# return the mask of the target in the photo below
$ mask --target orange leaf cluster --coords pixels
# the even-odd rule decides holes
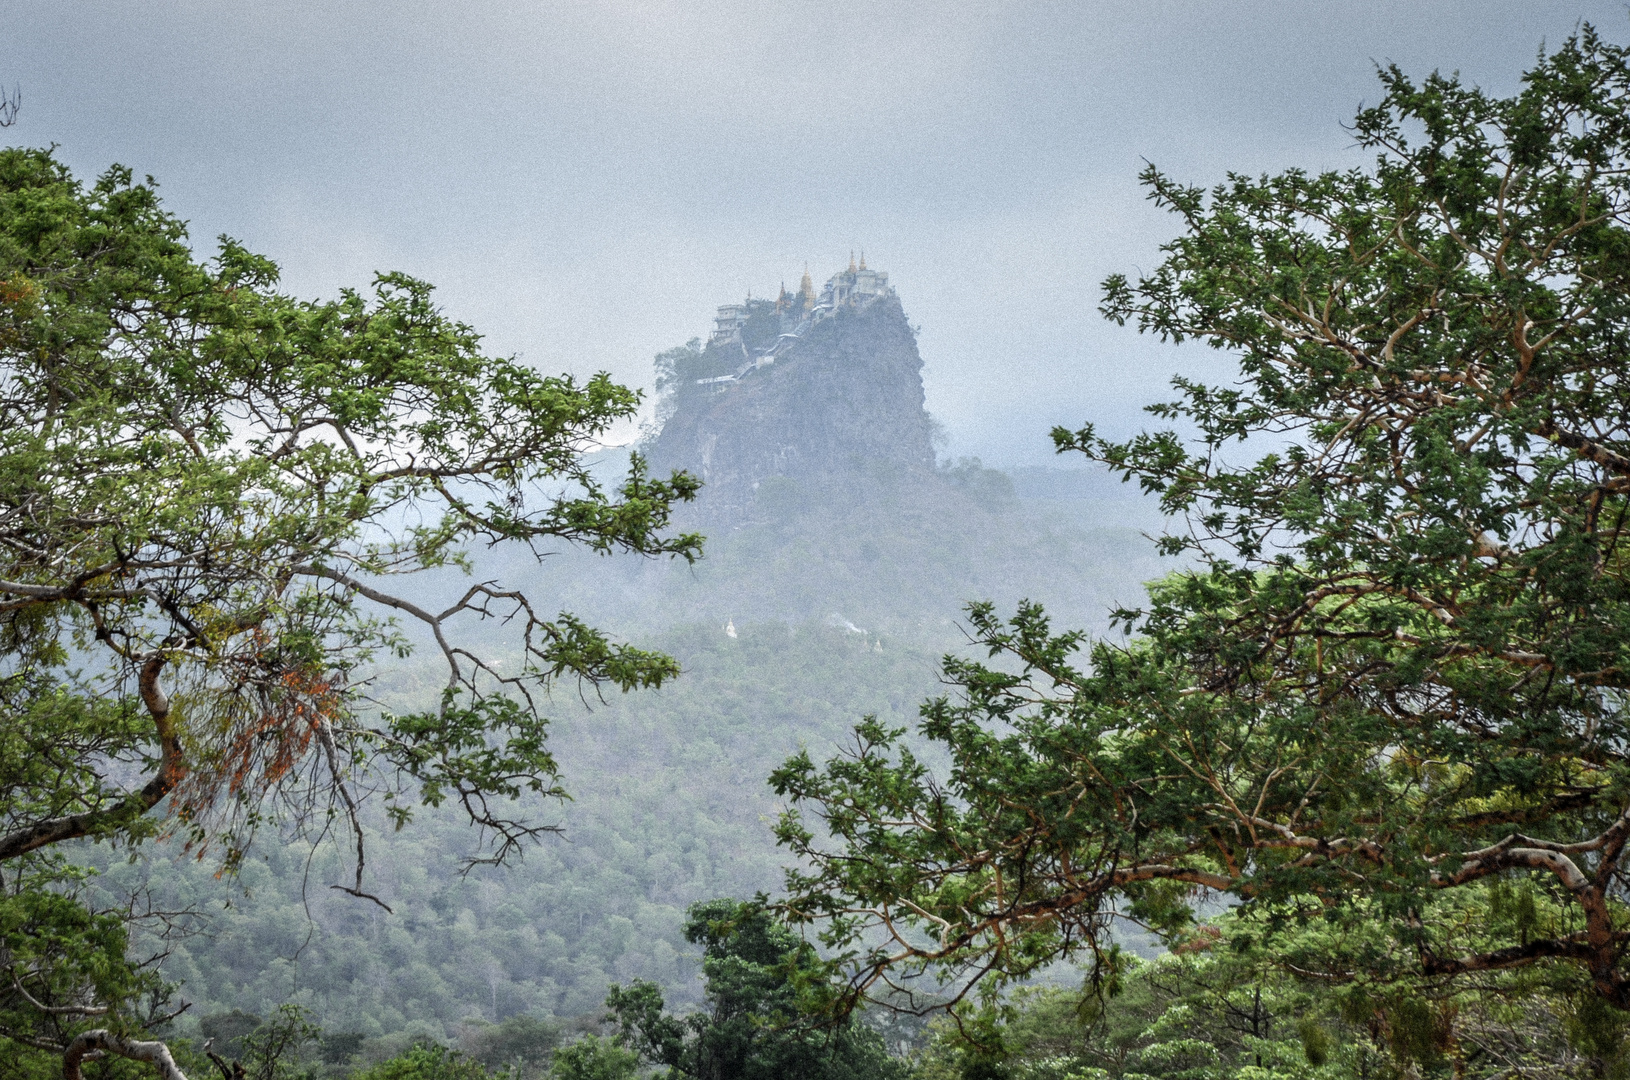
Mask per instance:
[[[223,807],[222,796],[234,804],[254,806],[279,786],[301,764],[321,724],[335,718],[342,709],[342,697],[329,673],[311,668],[290,668],[258,683],[254,692],[257,708],[226,731],[224,741],[206,764],[193,770],[173,795],[172,810],[181,820],[196,824]]]

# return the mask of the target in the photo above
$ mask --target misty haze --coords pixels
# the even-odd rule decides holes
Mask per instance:
[[[1607,3],[1214,3],[320,5],[277,1],[239,10],[201,4],[21,4],[0,60],[0,1047],[0,1077],[195,1080],[1501,1080],[1630,1076],[1630,566],[1617,546],[1630,505],[1630,13]]]

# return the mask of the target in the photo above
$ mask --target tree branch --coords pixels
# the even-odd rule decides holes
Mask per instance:
[[[106,1053],[154,1065],[163,1080],[188,1080],[177,1065],[167,1045],[161,1041],[136,1041],[113,1033],[105,1029],[93,1029],[79,1034],[70,1042],[63,1055],[63,1080],[82,1080],[81,1065],[91,1054]]]
[[[170,720],[170,701],[158,683],[158,677],[167,660],[161,650],[148,655],[141,668],[138,691],[152,719],[160,743],[161,757],[158,772],[139,790],[126,796],[111,807],[40,821],[0,836],[0,861],[11,859],[52,844],[89,835],[104,825],[143,815],[173,790],[186,775],[184,752],[178,733]]]

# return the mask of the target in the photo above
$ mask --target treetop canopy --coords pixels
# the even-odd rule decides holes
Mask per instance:
[[[605,487],[583,456],[638,407],[639,395],[601,374],[581,382],[483,353],[477,333],[437,309],[429,284],[395,273],[329,301],[299,301],[277,290],[277,266],[225,237],[212,260],[195,257],[182,222],[162,207],[154,189],[117,167],[86,187],[48,150],[0,149],[0,712],[0,858],[20,906],[1,959],[0,1034],[64,1048],[73,1062],[92,1049],[132,1055],[133,999],[161,987],[128,964],[118,918],[96,916],[90,937],[47,900],[66,873],[53,846],[78,837],[129,843],[174,828],[234,865],[263,821],[351,832],[356,844],[356,878],[336,887],[367,897],[359,802],[375,793],[401,825],[415,802],[455,801],[490,843],[481,859],[502,860],[549,826],[520,818],[511,805],[523,793],[563,796],[536,696],[562,677],[626,689],[657,685],[678,672],[673,659],[616,642],[523,589],[473,578],[437,604],[434,587],[401,585],[403,577],[466,567],[470,545],[527,544],[540,556],[560,542],[694,559],[701,537],[669,532],[670,508],[699,489],[687,474],[652,479],[636,455],[620,485]],[[369,676],[377,659],[410,650],[397,619],[417,626],[442,660],[446,683],[424,712],[396,714],[369,701]],[[108,1027],[75,1035],[94,1016]]]
[[[1384,94],[1352,129],[1376,164],[1346,172],[1233,176],[1207,191],[1147,169],[1143,183],[1183,228],[1149,276],[1106,280],[1103,314],[1173,341],[1202,340],[1239,358],[1237,384],[1176,380],[1177,399],[1149,410],[1198,434],[1156,431],[1117,444],[1088,427],[1053,432],[1059,451],[1080,451],[1156,493],[1178,526],[1161,543],[1188,563],[1116,618],[1136,634],[1126,645],[1055,632],[1034,605],[1003,622],[987,604],[971,608],[972,633],[1000,664],[947,659],[954,694],[925,706],[921,734],[950,752],[951,771],[937,780],[893,731],[863,724],[851,754],[820,767],[801,754],[774,781],[794,802],[780,836],[809,866],[789,875],[789,913],[822,921],[858,992],[887,992],[928,973],[959,988],[1022,977],[1082,949],[1102,962],[1116,918],[1175,934],[1192,916],[1196,895],[1232,893],[1247,918],[1332,921],[1352,931],[1306,972],[1321,978],[1448,982],[1526,968],[1630,1009],[1621,861],[1630,826],[1626,689],[1630,684],[1630,584],[1620,543],[1630,505],[1630,68],[1626,51],[1587,28],[1528,72],[1518,95],[1502,99],[1439,74],[1417,83],[1393,67],[1380,71]],[[1557,916],[1542,928],[1514,923],[1485,894],[1520,878],[1555,898]]]

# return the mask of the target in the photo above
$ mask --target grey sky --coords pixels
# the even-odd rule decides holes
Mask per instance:
[[[714,305],[794,285],[806,262],[819,281],[864,247],[871,265],[888,271],[921,335],[930,408],[950,429],[952,451],[1009,464],[1045,460],[1047,427],[1087,419],[1128,431],[1175,367],[1219,370],[1203,346],[1172,353],[1096,317],[1097,282],[1110,270],[1151,266],[1173,226],[1144,202],[1135,178],[1144,157],[1189,181],[1212,182],[1224,171],[1359,165],[1364,158],[1339,125],[1376,92],[1372,61],[1395,61],[1415,74],[1439,67],[1505,93],[1545,39],[1556,44],[1586,18],[1617,41],[1630,38],[1623,2],[1310,2],[851,3],[582,0],[576,3],[56,2],[14,4],[0,48],[0,78],[22,85],[25,105],[13,141],[60,144],[62,157],[87,176],[116,161],[155,176],[202,248],[226,231],[280,262],[293,292],[317,296],[395,268],[436,282],[445,308],[487,333],[492,349],[581,375],[600,368],[643,386],[655,351],[706,333]]]

